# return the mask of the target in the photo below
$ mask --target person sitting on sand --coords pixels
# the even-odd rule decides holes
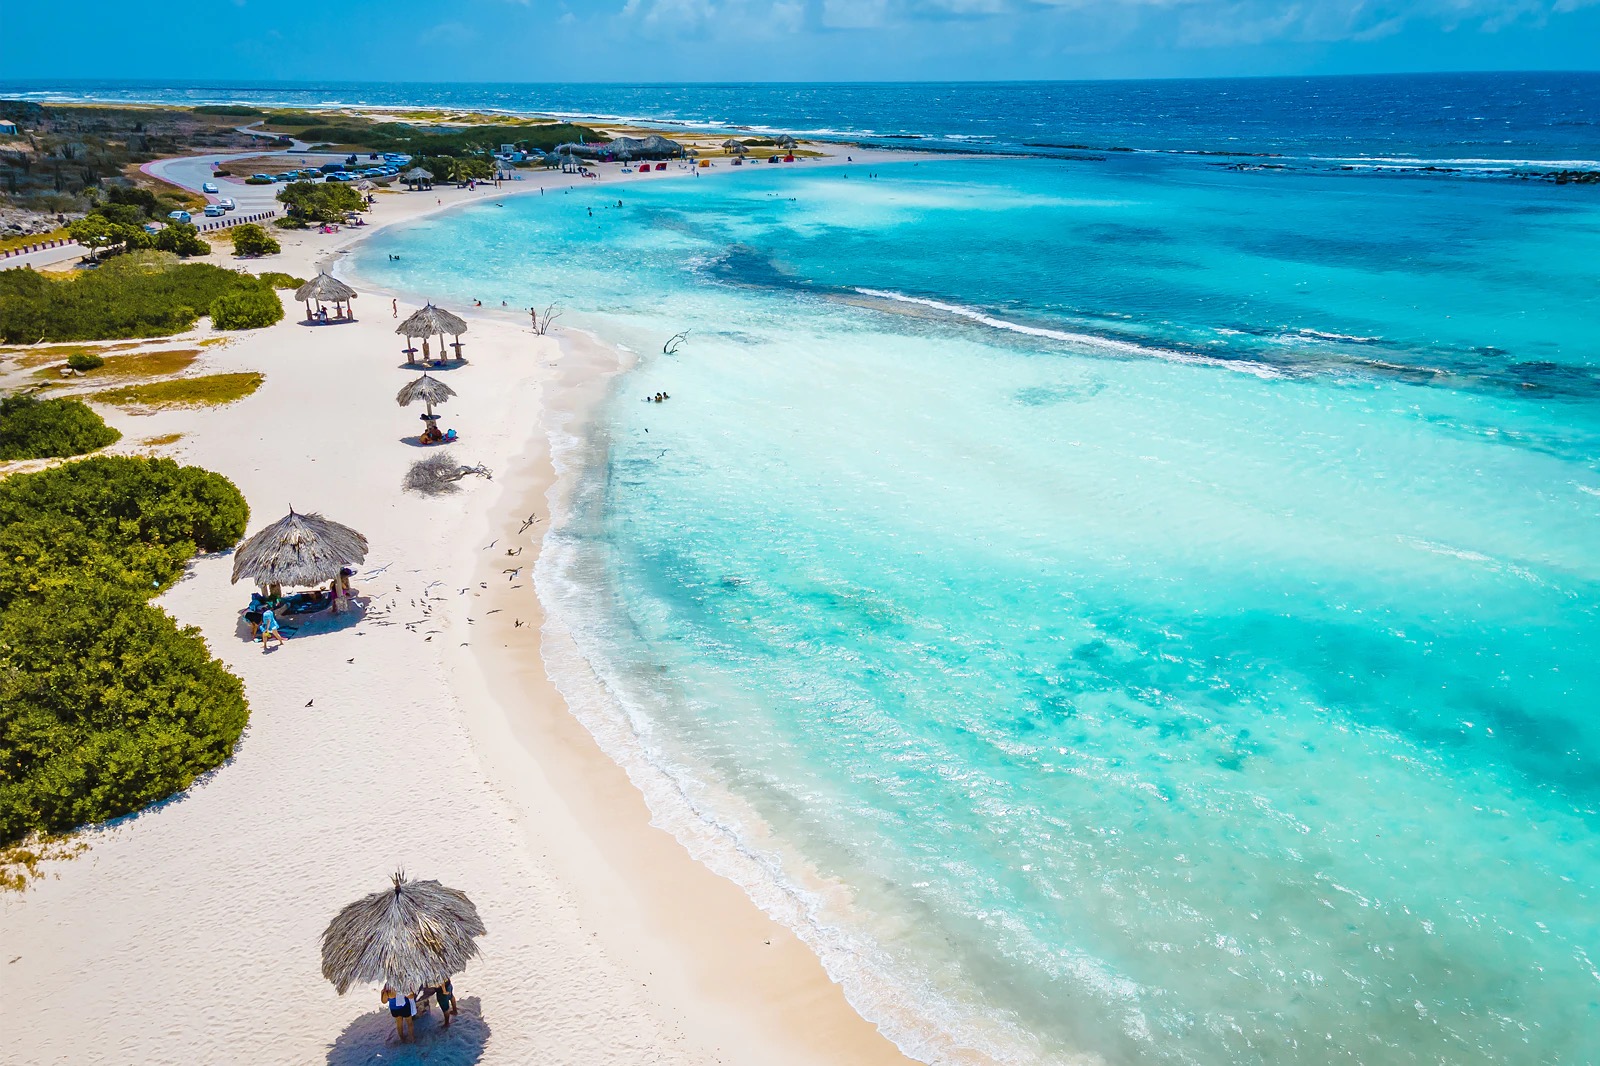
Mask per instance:
[[[415,1040],[415,1016],[417,1009],[414,997],[402,994],[386,984],[380,994],[395,1021],[398,1036],[402,1043]]]
[[[274,612],[270,606],[263,607],[260,630],[260,637],[264,652],[270,641],[275,639],[281,643],[287,640],[287,636],[282,633]]]

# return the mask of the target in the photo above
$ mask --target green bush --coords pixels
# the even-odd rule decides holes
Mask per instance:
[[[71,369],[81,372],[86,372],[103,367],[105,360],[100,356],[92,352],[75,352],[67,357],[67,364]]]
[[[246,105],[199,105],[190,109],[194,114],[236,117],[250,117],[263,116],[265,112],[257,108]]]
[[[212,303],[210,311],[213,326],[218,329],[233,330],[262,328],[280,321],[284,315],[283,305],[274,291],[264,288],[238,291],[222,296]]]
[[[244,179],[244,184],[255,186],[271,185],[276,182],[273,178],[252,176]]]
[[[251,257],[279,253],[282,247],[263,227],[255,223],[245,223],[233,228],[230,234],[236,255]]]
[[[0,399],[0,460],[34,459],[80,455],[115,443],[122,435],[108,425],[83,402],[67,398],[43,400],[27,393]]]
[[[296,290],[305,283],[305,279],[299,278],[283,272],[264,272],[257,276],[276,290]]]
[[[210,657],[195,628],[179,628],[169,616],[144,602],[158,590],[173,583],[196,550],[216,551],[232,545],[243,533],[249,514],[240,492],[222,476],[167,460],[119,457],[91,459],[0,481],[0,844],[15,841],[33,832],[58,832],[129,813],[189,786],[201,774],[228,758],[249,716],[239,681]]]
[[[302,230],[308,228],[309,223],[303,219],[288,215],[274,219],[273,225],[278,228],[289,230]]]
[[[165,336],[192,328],[201,312],[226,293],[261,286],[256,279],[208,264],[180,264],[173,255],[145,251],[119,256],[97,269],[76,277],[58,277],[27,270],[0,271],[0,339],[7,343],[94,340]]]
[[[181,257],[188,257],[209,254],[211,249],[209,244],[199,237],[197,228],[191,223],[174,221],[169,223],[155,235],[154,244],[155,249],[174,253]]]

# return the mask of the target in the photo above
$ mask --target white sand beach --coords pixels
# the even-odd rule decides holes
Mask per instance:
[[[457,391],[441,422],[463,434],[449,454],[493,469],[494,481],[466,478],[459,495],[430,499],[400,492],[402,474],[427,452],[407,442],[419,420],[393,398],[407,380],[388,294],[362,292],[355,323],[307,328],[293,303],[284,322],[207,349],[194,371],[261,370],[266,381],[256,394],[226,407],[140,414],[104,409],[132,451],[143,437],[183,434],[155,451],[226,474],[251,503],[251,533],[290,510],[315,511],[364,532],[372,548],[356,582],[366,613],[350,624],[314,623],[269,653],[240,635],[239,614],[250,589],[229,584],[230,557],[203,557],[159,605],[201,632],[214,654],[245,681],[252,719],[234,757],[180,797],[86,835],[82,854],[49,864],[26,891],[0,894],[0,987],[17,1013],[5,1061],[20,1064],[173,1063],[880,1063],[907,1060],[853,1010],[802,942],[652,825],[644,800],[569,712],[540,665],[541,614],[529,577],[549,515],[548,419],[583,409],[617,367],[612,351],[571,332],[541,338],[512,316],[471,316],[466,366],[437,373]],[[319,934],[341,905],[384,886],[395,868],[465,890],[488,925],[481,958],[455,981],[463,1009],[448,1034],[433,1016],[403,1048],[372,987],[339,997],[319,973]],[[516,186],[380,196],[370,227],[336,234],[283,233],[284,253],[246,265],[306,276],[373,229],[457,205],[581,180],[533,172]],[[206,326],[182,340],[220,336]],[[210,261],[234,263],[219,244]]]

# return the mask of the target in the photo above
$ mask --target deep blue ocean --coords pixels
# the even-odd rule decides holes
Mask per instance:
[[[1497,170],[1508,164],[1600,168],[1600,73],[1461,74],[1090,82],[855,84],[696,84],[688,85],[435,83],[135,82],[0,82],[0,97],[182,103],[251,103],[306,107],[345,105],[465,108],[654,122],[692,129],[728,129],[859,140],[888,146],[1056,154],[1092,154],[1117,150],[1204,155],[1211,160],[1322,167],[1382,165]]]
[[[97,97],[499,107],[1020,151],[1048,142],[1030,158],[945,157],[859,166],[724,166],[488,202],[375,235],[346,264],[356,281],[448,305],[562,306],[562,321],[636,353],[589,431],[552,442],[570,490],[556,495],[536,581],[550,617],[545,660],[576,711],[647,792],[657,820],[811,943],[856,1005],[914,1054],[939,1063],[1589,1064],[1600,1056],[1600,186],[1518,179],[1518,170],[1600,167],[1600,77],[1544,74],[1196,82],[927,86],[399,86],[98,88]]]

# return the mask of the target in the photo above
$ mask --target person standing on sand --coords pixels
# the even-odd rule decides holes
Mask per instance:
[[[263,645],[263,652],[267,649],[269,642],[274,639],[281,643],[288,639],[282,632],[272,607],[268,605],[263,607],[260,631],[261,633],[260,639]]]
[[[380,994],[395,1021],[398,1037],[403,1044],[415,1040],[415,1023],[414,1018],[417,1008],[413,997],[405,995],[386,985]]]
[[[531,307],[529,309],[533,331],[537,332],[537,313],[535,308]]]
[[[397,299],[392,299],[392,317],[397,318],[398,316],[398,308]]]

